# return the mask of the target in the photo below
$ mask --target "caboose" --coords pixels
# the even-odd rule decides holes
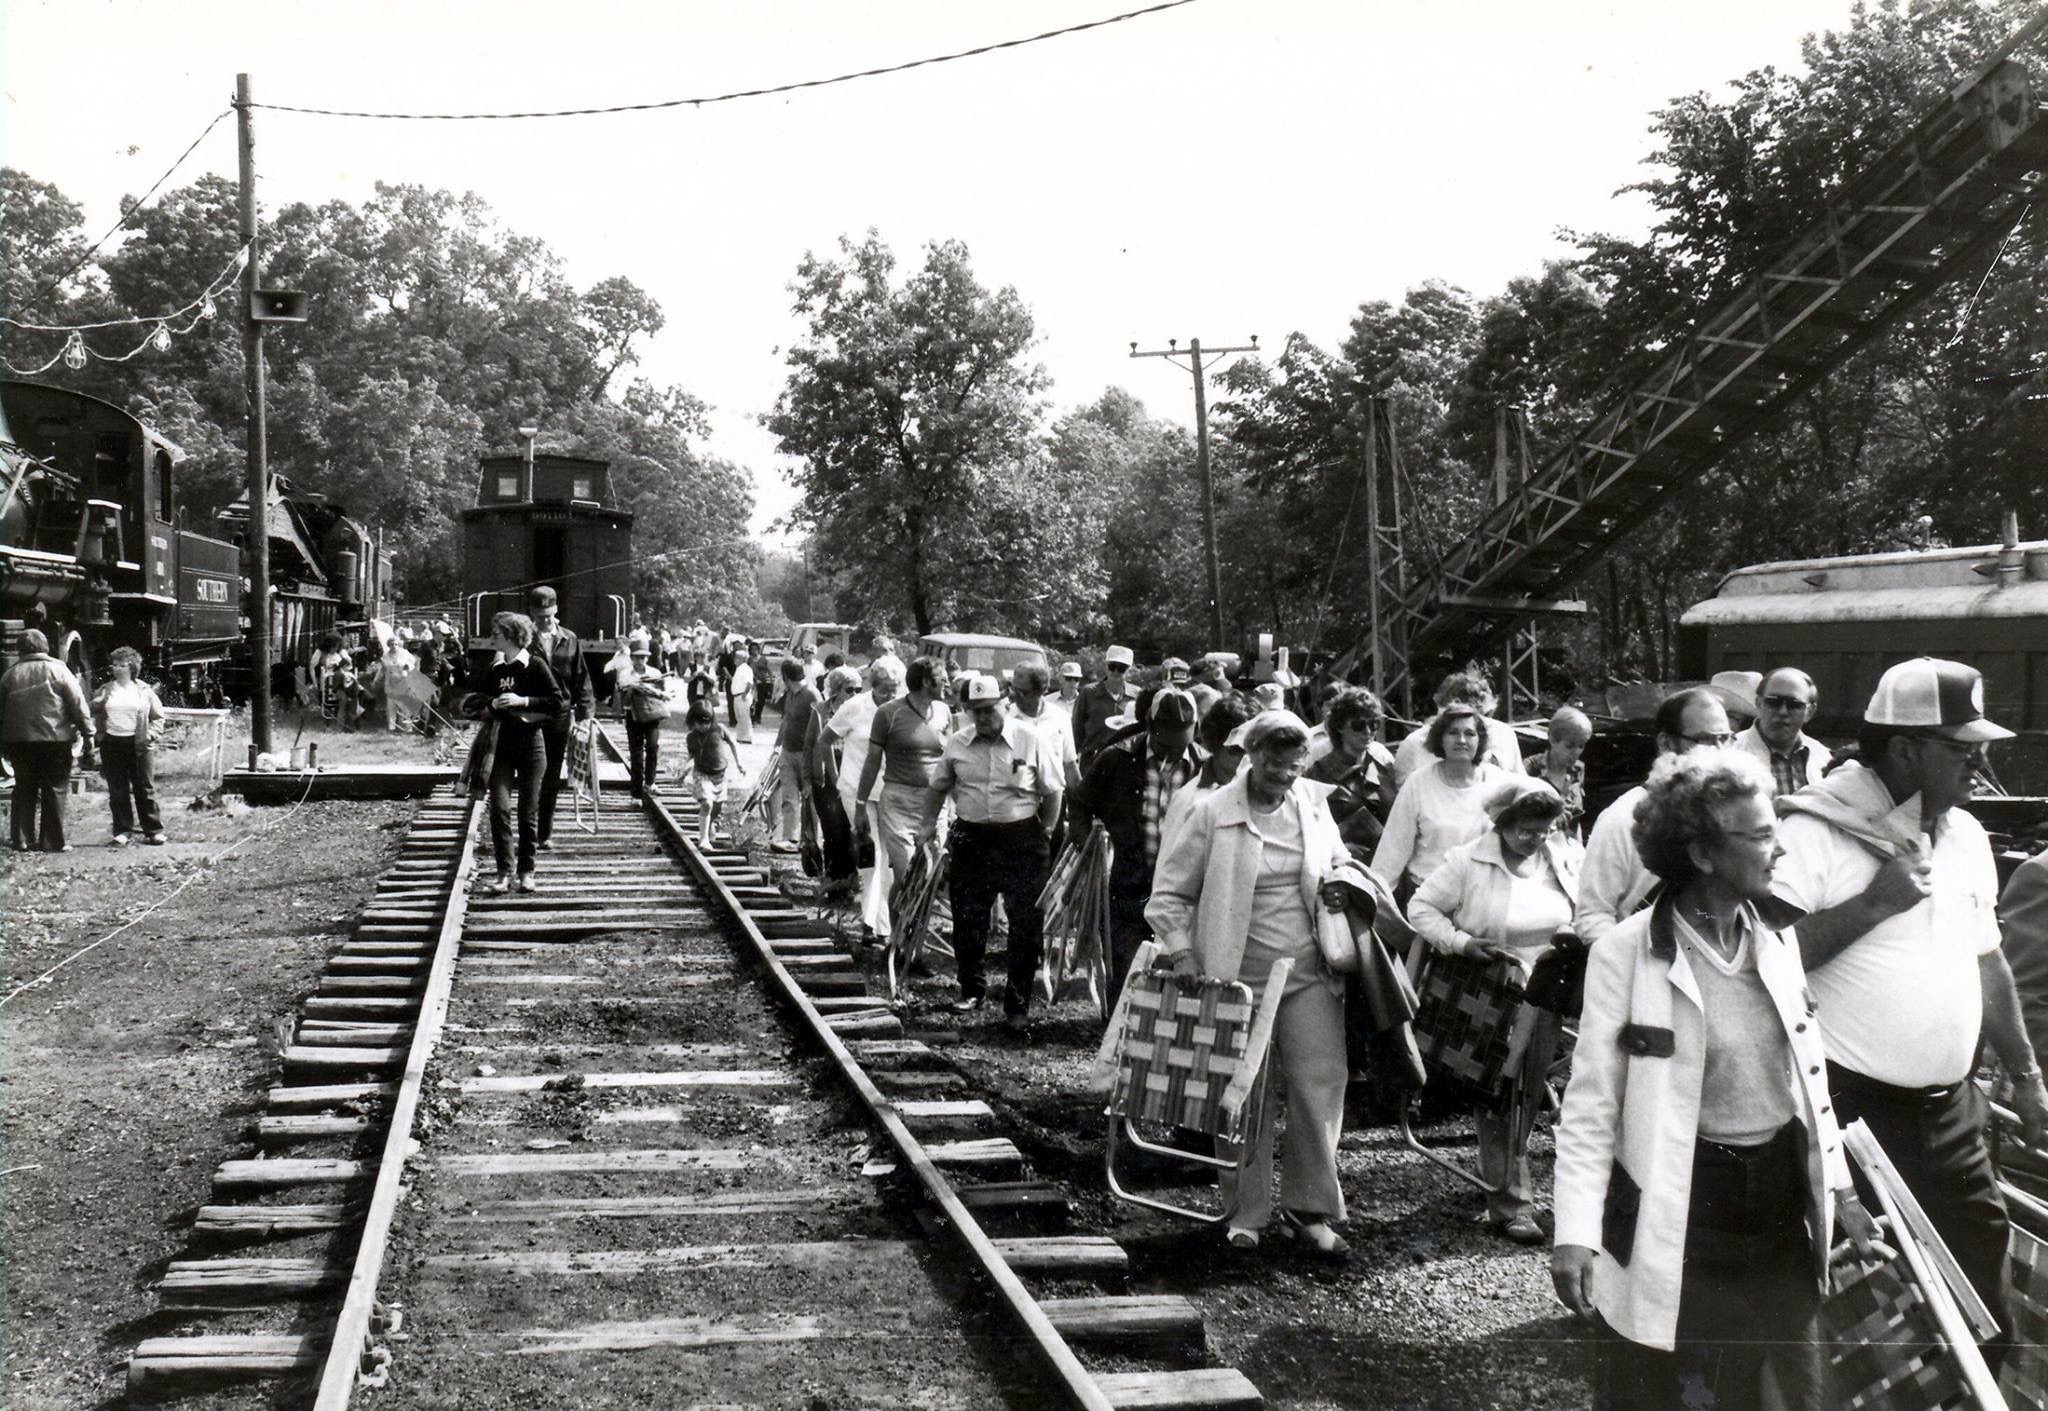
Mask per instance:
[[[561,621],[585,642],[592,674],[602,687],[601,669],[626,635],[632,620],[632,513],[612,507],[609,461],[548,453],[482,457],[476,504],[463,512],[465,630],[472,655],[488,652],[491,617],[498,611],[526,612],[529,590],[544,584],[556,589]]]

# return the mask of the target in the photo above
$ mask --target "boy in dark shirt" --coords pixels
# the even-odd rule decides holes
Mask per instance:
[[[524,893],[538,890],[534,877],[539,803],[546,759],[543,725],[559,713],[564,697],[548,663],[527,651],[534,634],[534,623],[522,614],[500,612],[492,620],[492,644],[498,656],[481,674],[482,687],[465,700],[464,715],[485,721],[495,732],[489,775],[489,806],[497,875],[484,889],[488,894],[503,894],[514,885],[513,795],[517,791],[517,888]]]

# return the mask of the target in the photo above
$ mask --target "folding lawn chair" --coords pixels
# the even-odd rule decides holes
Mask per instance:
[[[1520,966],[1504,958],[1487,964],[1429,952],[1418,935],[1410,961],[1412,969],[1419,961],[1418,1008],[1412,1027],[1428,1077],[1428,1093],[1470,1095],[1470,1105],[1499,1106],[1512,1123],[1519,1103],[1544,1101],[1543,1094],[1520,1091],[1509,1081],[1538,1018],[1524,1002],[1524,980]],[[1498,1189],[1472,1168],[1425,1145],[1414,1132],[1414,1116],[1422,1098],[1417,1094],[1401,1106],[1400,1125],[1404,1142],[1411,1149],[1490,1195]]]
[[[1114,1079],[1107,1111],[1109,1120],[1105,1165],[1108,1186],[1113,1195],[1130,1203],[1212,1225],[1228,1221],[1236,1212],[1235,1202],[1225,1201],[1214,1211],[1130,1189],[1120,1162],[1130,1148],[1153,1158],[1217,1172],[1241,1171],[1251,1154],[1250,1141],[1270,1096],[1269,1052],[1273,1027],[1292,962],[1277,962],[1261,996],[1245,984],[1208,978],[1189,979],[1141,968],[1153,953],[1148,946],[1140,955],[1122,991],[1111,1029],[1116,1036]],[[1238,1143],[1238,1157],[1226,1158],[1190,1151],[1143,1135],[1140,1124]]]
[[[1037,979],[1046,1003],[1055,1003],[1069,987],[1084,987],[1105,1021],[1109,1017],[1110,989],[1107,980],[1109,909],[1108,879],[1113,850],[1102,823],[1096,822],[1085,838],[1071,840],[1058,857],[1037,902],[1044,920],[1042,960]]]
[[[597,768],[597,738],[599,727],[597,720],[593,718],[578,726],[572,726],[566,762],[568,779],[573,801],[573,815],[576,825],[584,831],[594,833],[598,831],[601,791]],[[589,822],[584,822],[584,805],[587,799],[589,806]]]
[[[891,904],[892,925],[885,949],[886,972],[891,1003],[901,1001],[912,967],[927,950],[952,958],[951,944],[937,935],[933,926],[934,915],[946,883],[950,864],[950,837],[944,835],[936,836],[913,856],[904,877],[898,883]]]

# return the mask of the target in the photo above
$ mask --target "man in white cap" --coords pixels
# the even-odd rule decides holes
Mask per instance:
[[[1087,685],[1080,693],[1072,708],[1072,720],[1081,768],[1084,774],[1095,756],[1113,740],[1117,727],[1108,723],[1114,718],[1123,716],[1127,708],[1125,683],[1135,659],[1130,648],[1113,644],[1104,655],[1104,680]]]
[[[1754,695],[1757,712],[1755,723],[1737,734],[1736,746],[1759,760],[1771,771],[1779,796],[1785,796],[1821,779],[1833,756],[1828,747],[1806,735],[1803,728],[1817,709],[1817,689],[1811,677],[1801,669],[1784,665],[1762,677]]]
[[[1070,718],[1083,685],[1084,673],[1078,661],[1068,660],[1060,666],[1058,674],[1058,704],[1068,712]]]
[[[1042,946],[1042,918],[1037,904],[1050,868],[1050,836],[1060,812],[1064,790],[1057,763],[1028,722],[1004,711],[1001,683],[991,675],[970,676],[961,697],[973,723],[950,736],[932,773],[920,846],[931,836],[946,796],[952,796],[957,814],[951,837],[950,886],[962,1011],[978,1008],[985,993],[983,962],[993,905],[1000,896],[1009,922],[1007,978],[1003,999],[1005,1028],[1021,1033],[1025,1028]]]
[[[1864,1120],[2003,1330],[1985,1349],[1995,1369],[2013,1333],[2007,1291],[2009,1224],[1985,1141],[1987,1102],[1971,1080],[1982,1035],[2008,1072],[2029,1144],[2038,1145],[2048,1129],[2048,1096],[2000,942],[1996,864],[1983,828],[1966,809],[1988,744],[2013,735],[1985,717],[1982,677],[1965,664],[1922,656],[1886,670],[1864,714],[1857,760],[1778,803],[1782,857],[1774,871],[1775,894],[1805,912],[1795,931],[1828,1056],[1829,1083],[1839,1125]]]

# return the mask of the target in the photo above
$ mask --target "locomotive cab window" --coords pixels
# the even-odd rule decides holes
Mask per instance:
[[[173,519],[174,500],[173,483],[173,467],[170,454],[158,449],[153,458],[156,480],[157,504],[157,519],[169,524]]]

